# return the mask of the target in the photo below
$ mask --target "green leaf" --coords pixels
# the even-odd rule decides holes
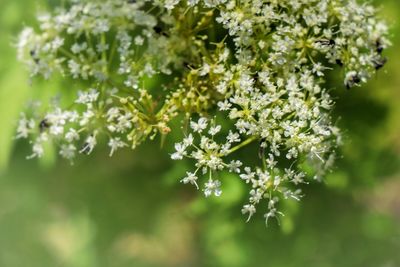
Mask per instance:
[[[16,127],[20,112],[24,109],[23,106],[26,101],[29,94],[29,90],[27,82],[28,80],[26,73],[20,68],[18,68],[15,64],[10,66],[10,70],[0,77],[0,123],[1,127],[0,136],[0,172],[6,168],[13,145],[14,141],[14,132]]]

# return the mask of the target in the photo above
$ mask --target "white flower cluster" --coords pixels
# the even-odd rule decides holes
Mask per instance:
[[[67,110],[53,104],[46,113],[29,118],[24,113],[17,130],[17,138],[31,138],[33,145],[32,157],[43,155],[45,142],[56,142],[60,148],[60,155],[71,160],[79,153],[90,154],[102,137],[107,137],[111,155],[118,149],[129,146],[134,147],[148,138],[153,139],[157,133],[164,137],[171,131],[170,122],[175,118],[192,118],[181,122],[189,125],[183,140],[175,145],[175,152],[170,156],[174,161],[188,158],[195,162],[195,170],[189,171],[181,181],[202,189],[206,197],[221,195],[223,186],[217,174],[225,170],[235,173],[250,187],[248,203],[243,206],[242,212],[250,217],[256,213],[257,206],[265,200],[265,220],[283,214],[278,208],[280,198],[301,199],[300,185],[308,183],[310,176],[320,180],[333,163],[335,147],[340,143],[340,132],[329,115],[334,105],[328,90],[324,88],[326,72],[342,67],[344,74],[344,87],[349,89],[365,82],[387,62],[382,51],[390,45],[386,24],[376,18],[376,11],[372,6],[358,3],[354,0],[241,0],[193,0],[189,1],[171,0],[147,1],[106,0],[98,1],[83,0],[71,2],[67,8],[39,16],[39,31],[28,28],[22,31],[17,45],[19,58],[29,66],[32,76],[40,75],[48,80],[53,73],[58,73],[80,85],[77,97]],[[236,154],[246,146],[256,151],[247,154],[252,163]],[[155,85],[146,87],[144,81],[153,80]],[[313,169],[306,172],[304,164]]]

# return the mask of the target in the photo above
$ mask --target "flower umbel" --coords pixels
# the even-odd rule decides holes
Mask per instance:
[[[302,196],[300,186],[321,178],[332,167],[335,157],[335,147],[341,143],[340,132],[330,115],[334,104],[324,79],[327,73],[340,68],[343,74],[343,88],[356,88],[369,80],[388,60],[382,55],[389,44],[387,26],[379,20],[374,7],[351,0],[320,0],[244,1],[210,0],[189,1],[171,0],[149,1],[104,0],[100,1],[74,0],[51,13],[38,16],[39,29],[27,28],[22,31],[17,44],[18,58],[28,66],[32,79],[38,76],[49,80],[56,74],[71,82],[76,97],[70,100],[61,93],[61,99],[32,112],[22,114],[17,130],[16,138],[30,138],[33,150],[29,158],[43,156],[46,143],[57,144],[61,156],[69,160],[75,159],[78,154],[90,154],[106,137],[111,157],[117,150],[127,147],[134,148],[144,141],[160,135],[163,141],[170,132],[182,131],[173,127],[172,120],[181,121],[184,134],[182,141],[175,144],[175,151],[170,155],[173,160],[188,160],[194,162],[193,167],[181,181],[202,190],[206,197],[221,197],[223,186],[219,174],[224,171],[235,173],[249,188],[249,197],[241,212],[250,218],[256,213],[260,203],[266,203],[265,221],[280,216],[279,200],[286,199],[300,200]],[[251,165],[237,153],[245,147],[254,150],[249,156],[257,160],[259,164]],[[303,165],[311,167],[312,171],[305,172]]]

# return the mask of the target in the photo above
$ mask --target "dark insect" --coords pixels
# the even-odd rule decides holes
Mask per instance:
[[[153,29],[157,34],[160,34],[162,32],[162,28],[158,26],[154,26]]]
[[[254,75],[253,77],[254,83],[258,83],[259,79],[259,76],[258,75]]]
[[[30,50],[30,56],[32,57],[36,64],[40,63],[39,62],[39,59],[37,55],[37,52],[34,50]]]
[[[361,81],[361,80],[358,74],[356,74],[352,76],[346,81],[345,85],[347,89],[348,90],[356,84],[360,83]]]
[[[136,0],[128,0],[127,2],[130,4],[136,3]]]
[[[331,39],[320,39],[322,40],[318,40],[315,42],[325,46],[335,46],[336,43],[335,40]]]
[[[89,154],[91,150],[90,145],[88,142],[85,142],[82,146],[79,152],[83,154],[87,155]]]
[[[160,34],[166,37],[170,36],[169,35],[163,31],[163,29],[159,26],[154,26],[153,29],[157,34]]]
[[[79,153],[86,154],[86,155],[90,154],[93,149],[93,145],[89,140],[89,138],[93,138],[93,134],[90,134],[89,136],[81,147],[81,150],[80,148]]]
[[[337,65],[339,65],[341,68],[343,66],[343,62],[339,59],[335,59],[337,60],[335,61]]]
[[[375,59],[372,61],[374,66],[375,70],[378,70],[382,68],[387,62],[387,58],[378,58],[376,59]]]
[[[189,69],[193,69],[194,67],[192,64],[186,61],[183,62],[184,67],[188,68]]]
[[[376,48],[376,52],[379,54],[381,54],[383,52],[384,48],[382,43],[380,39],[377,39],[375,43]]]
[[[48,119],[44,119],[41,121],[40,122],[38,126],[41,133],[43,132],[50,127],[50,123],[46,120]]]

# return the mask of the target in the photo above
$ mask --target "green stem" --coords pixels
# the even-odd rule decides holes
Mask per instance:
[[[117,37],[115,36],[110,50],[108,62],[109,68],[110,70],[113,62],[114,56],[116,50],[117,44]]]
[[[103,70],[104,74],[108,75],[108,69],[107,54],[105,49],[104,51],[104,47],[103,48],[101,56],[104,66],[103,64]],[[106,37],[104,33],[102,33],[100,38],[102,39],[100,41],[102,46],[103,46],[107,45],[106,44]]]
[[[267,167],[266,162],[265,153],[263,153],[262,156],[261,161],[262,159],[262,166],[264,171],[266,171]]]
[[[81,61],[73,54],[64,48],[60,47],[58,51],[60,52],[71,59],[75,60],[78,63]]]
[[[241,143],[233,147],[224,154],[224,156],[226,156],[232,153],[249,144],[258,139],[258,137],[254,136],[252,137],[251,137],[247,139]]]

